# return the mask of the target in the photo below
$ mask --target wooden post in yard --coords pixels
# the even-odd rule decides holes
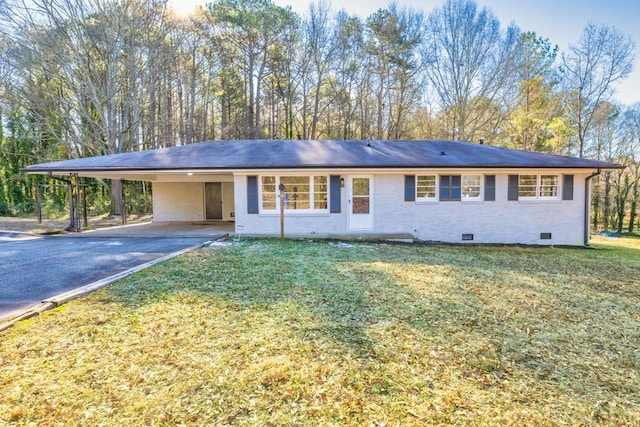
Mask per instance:
[[[280,194],[280,239],[284,241],[284,205],[285,185],[281,183],[279,186]]]

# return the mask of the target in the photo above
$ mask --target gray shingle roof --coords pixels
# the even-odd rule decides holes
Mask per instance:
[[[622,167],[612,163],[503,148],[463,142],[437,140],[431,141],[390,141],[332,140],[318,141],[296,140],[234,140],[207,142],[169,148],[84,158],[33,165],[24,169],[28,173],[49,172],[56,173],[120,171],[206,170],[282,169],[319,168],[556,168],[613,169]]]

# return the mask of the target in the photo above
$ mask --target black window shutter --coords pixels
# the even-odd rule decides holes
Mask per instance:
[[[440,178],[440,201],[461,201],[461,175],[441,175]]]
[[[450,200],[450,184],[451,176],[444,175],[440,175],[440,180],[439,195],[441,201],[445,201]]]
[[[574,175],[563,175],[563,191],[562,200],[573,200],[573,191],[574,179]]]
[[[484,200],[487,201],[495,201],[495,175],[485,175],[485,187]]]
[[[341,177],[338,175],[330,175],[330,213],[341,213]]]
[[[451,176],[451,195],[450,193],[451,200],[458,201],[462,200],[461,199],[461,176],[459,175],[455,175]]]
[[[416,179],[415,175],[405,175],[405,191],[404,200],[408,202],[413,201],[415,201],[415,194]]]
[[[518,181],[519,183],[519,176],[517,175],[509,175],[508,178],[508,200],[511,201],[516,201],[518,200],[519,186]]]
[[[247,214],[259,214],[259,205],[258,182],[258,176],[247,176]]]

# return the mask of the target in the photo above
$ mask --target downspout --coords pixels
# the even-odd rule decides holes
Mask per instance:
[[[601,174],[601,169],[597,169],[597,171],[593,173],[585,179],[585,187],[584,220],[584,246],[589,246],[589,238],[590,216],[590,206],[591,202],[590,193],[590,180],[595,177]]]

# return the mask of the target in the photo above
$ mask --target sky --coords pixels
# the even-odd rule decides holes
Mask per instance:
[[[523,31],[533,31],[541,37],[548,39],[553,45],[557,44],[561,51],[566,51],[569,45],[577,42],[585,26],[590,22],[609,25],[631,36],[636,44],[634,69],[630,77],[616,85],[615,99],[624,104],[630,105],[640,101],[640,1],[636,0],[476,0],[480,7],[486,7],[494,13],[504,27],[512,23],[516,25]],[[391,0],[329,0],[334,10],[342,9],[365,18],[379,9],[387,7]],[[427,14],[436,7],[442,4],[444,0],[394,0],[398,7],[409,7]],[[206,4],[211,0],[170,0],[170,5],[183,13],[188,13],[193,10],[196,4]],[[278,6],[290,6],[296,12],[303,14],[308,10],[309,0],[273,0]]]

